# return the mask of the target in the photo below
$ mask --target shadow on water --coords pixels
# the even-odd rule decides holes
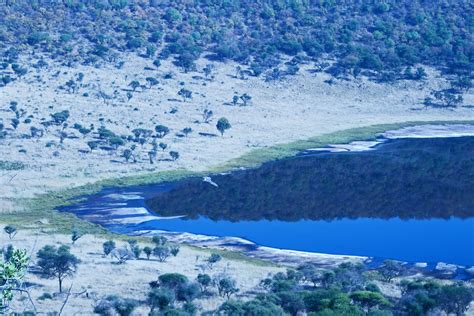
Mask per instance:
[[[244,238],[264,246],[305,251],[390,258],[408,261],[445,262],[474,266],[474,136],[457,138],[401,139],[388,141],[371,151],[338,153],[322,153],[298,156],[294,158],[267,163],[256,169],[237,171],[230,174],[211,176],[217,187],[201,178],[191,178],[180,182],[105,189],[84,199],[79,203],[62,208],[86,220],[100,224],[112,231],[126,233],[149,230],[161,230],[219,236],[234,236]],[[183,214],[184,218],[172,218]]]
[[[402,139],[382,144],[374,151],[339,153],[322,153],[269,163],[257,169],[241,171],[226,175],[212,176],[218,188],[197,178],[186,181],[170,191],[162,193],[146,201],[150,209],[163,216],[186,215],[188,219],[195,219],[201,216],[214,220],[241,221],[278,220],[286,221],[311,220],[331,220],[345,218],[384,218],[421,219],[458,217],[465,218],[474,216],[474,138],[469,137],[460,138]]]

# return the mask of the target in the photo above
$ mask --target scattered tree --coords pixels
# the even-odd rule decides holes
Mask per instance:
[[[17,233],[18,232],[16,227],[12,225],[8,225],[4,227],[4,232],[8,234],[10,240],[14,238]]]
[[[38,261],[37,263],[42,272],[42,276],[46,278],[57,278],[59,286],[59,292],[62,293],[62,287],[63,281],[67,276],[71,276],[75,274],[77,266],[80,261],[74,255],[70,253],[69,247],[63,245],[58,248],[54,246],[48,245],[38,251],[37,255]]]
[[[170,151],[169,154],[173,160],[174,161],[175,161],[180,157],[179,152],[175,151]]]
[[[114,241],[110,240],[103,242],[103,251],[105,256],[108,256],[116,247],[116,245]]]
[[[227,119],[228,118],[223,117],[219,119],[216,125],[216,127],[221,134],[222,137],[223,135],[226,130],[231,128],[231,125]]]

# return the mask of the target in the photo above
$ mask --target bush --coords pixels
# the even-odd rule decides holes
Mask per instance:
[[[175,300],[175,296],[174,291],[171,290],[167,288],[153,288],[148,294],[148,304],[150,305],[152,312],[156,309],[163,310],[173,304]]]

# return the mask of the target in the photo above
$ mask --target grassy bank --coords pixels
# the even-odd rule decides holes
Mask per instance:
[[[23,210],[13,213],[2,214],[0,222],[15,225],[22,228],[36,228],[40,227],[45,230],[58,233],[70,233],[73,228],[85,231],[91,234],[106,235],[111,234],[98,225],[83,221],[71,214],[58,212],[54,210],[60,206],[72,204],[74,199],[99,192],[103,187],[141,185],[179,180],[191,176],[201,176],[218,172],[230,171],[242,167],[249,168],[256,167],[265,162],[289,157],[305,149],[325,146],[329,144],[346,143],[357,140],[373,140],[379,134],[383,132],[416,125],[439,124],[455,123],[474,124],[474,121],[428,121],[424,122],[407,122],[391,124],[383,124],[345,130],[310,138],[310,139],[253,150],[236,159],[231,160],[224,164],[218,165],[212,168],[207,172],[194,172],[182,169],[120,178],[107,179],[94,183],[40,195],[32,199],[18,201]]]

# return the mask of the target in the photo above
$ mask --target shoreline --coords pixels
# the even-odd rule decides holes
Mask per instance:
[[[150,236],[156,234],[161,234],[169,238],[175,242],[185,243],[194,246],[219,249],[239,252],[249,257],[266,260],[279,264],[291,265],[302,261],[310,261],[322,266],[334,266],[343,262],[358,262],[363,263],[374,260],[374,258],[366,256],[335,254],[329,254],[268,247],[259,245],[243,238],[229,236],[227,237],[220,237],[201,234],[196,234],[185,232],[175,232],[159,230],[144,230],[131,233],[132,236]],[[368,144],[373,145],[382,143],[386,140],[402,138],[421,138],[456,137],[474,136],[474,125],[470,124],[427,124],[422,126],[416,125],[401,128],[397,130],[387,130],[380,135],[384,138],[378,140],[377,142],[369,141]],[[151,220],[162,219],[166,219],[155,215],[146,208],[133,207],[128,209],[133,213],[128,213],[123,211],[119,211],[114,215],[131,215],[130,217],[118,218],[114,220],[105,221],[101,224],[122,224],[127,225],[143,223]],[[122,192],[112,192],[109,196],[114,196],[119,204],[124,199],[141,199],[140,193],[146,194],[143,192],[128,192],[128,197]],[[90,217],[101,217],[100,214],[87,215]],[[349,143],[349,148],[345,148],[350,151],[354,146]],[[353,150],[360,151],[361,147],[357,147]],[[325,151],[329,146],[321,148]],[[455,265],[459,269],[463,267],[459,265]],[[115,187],[105,187],[110,190]],[[364,150],[371,150],[370,146]],[[178,178],[176,181],[182,180],[184,178]],[[161,185],[158,181],[155,185]],[[123,186],[119,186],[115,188],[120,188]]]

